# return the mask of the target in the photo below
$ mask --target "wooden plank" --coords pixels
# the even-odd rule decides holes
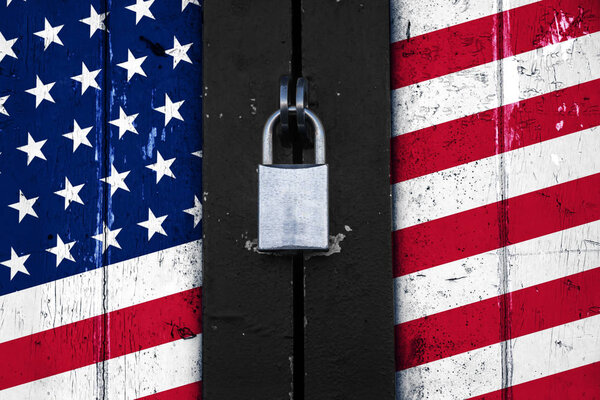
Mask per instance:
[[[0,115],[1,174],[0,217],[3,227],[0,231],[1,250],[0,261],[8,260],[12,247],[22,256],[27,255],[27,273],[9,277],[3,265],[0,280],[0,330],[5,334],[0,341],[4,342],[50,330],[79,319],[80,315],[93,316],[104,313],[104,281],[101,273],[86,277],[81,286],[61,283],[54,285],[52,290],[40,290],[47,281],[54,281],[78,273],[82,264],[65,259],[61,260],[44,250],[58,246],[59,237],[64,243],[78,242],[71,252],[72,259],[80,261],[91,255],[90,269],[100,266],[102,261],[93,259],[95,240],[83,240],[84,235],[94,235],[101,227],[101,221],[95,217],[102,213],[103,197],[98,178],[102,176],[102,145],[105,141],[104,123],[105,119],[101,91],[92,87],[83,92],[81,84],[71,78],[82,73],[82,61],[90,71],[106,68],[102,33],[89,37],[89,26],[77,21],[90,13],[90,2],[71,2],[60,7],[48,2],[3,1],[0,5],[0,31],[6,39],[16,39],[12,46],[14,58],[1,53],[0,76],[0,97],[9,96]],[[43,360],[39,351],[50,351],[61,338],[31,342],[23,348],[18,357],[11,357],[13,365],[5,364],[0,374],[0,398],[26,398],[4,390],[14,385],[43,377],[53,371],[51,360]],[[18,201],[19,192],[21,188],[27,198],[38,197],[33,208],[37,217],[30,215],[17,223],[17,212],[7,206]],[[66,178],[74,186],[85,184],[78,195],[89,208],[82,216],[82,204],[72,202],[67,209],[64,198],[54,193],[66,187]],[[28,156],[16,148],[27,144],[29,133],[35,141],[45,141],[40,152],[45,156],[26,162]],[[74,130],[75,120],[81,128],[90,128],[87,138],[93,147],[74,146],[74,141],[62,136]],[[36,76],[45,84],[53,83],[49,93],[53,101],[47,99],[36,105],[37,98],[25,91],[36,87]],[[45,39],[35,33],[43,34],[46,19],[54,27],[62,26],[57,36],[63,45],[54,42],[45,43]],[[100,364],[87,383],[90,393],[100,396],[103,370]],[[30,389],[26,396],[41,398],[49,391]],[[104,86],[103,74],[95,78],[100,88]],[[104,332],[100,328],[97,342],[102,346]],[[75,291],[85,297],[85,301],[74,295]],[[69,168],[60,165],[67,160]],[[96,150],[99,155],[98,160],[93,156]]]
[[[311,257],[305,261],[305,331],[306,377],[305,387],[307,399],[392,399],[394,394],[393,325],[393,301],[390,233],[391,229],[389,170],[390,111],[389,90],[389,1],[357,1],[325,2],[318,0],[302,0],[302,69],[310,84],[310,106],[321,118],[326,130],[327,159],[330,169],[330,233],[338,243],[331,255]]]
[[[200,237],[202,230],[201,213],[195,217],[185,211],[195,206],[195,198],[202,199],[201,158],[191,153],[202,150],[201,96],[202,92],[202,11],[199,5],[176,1],[171,4],[148,3],[150,13],[137,13],[127,4],[109,3],[108,34],[104,49],[109,62],[104,102],[106,117],[106,142],[103,150],[105,175],[109,175],[112,164],[119,171],[132,170],[127,177],[132,195],[142,204],[132,209],[128,193],[119,190],[112,195],[105,189],[105,220],[114,216],[113,229],[124,228],[120,238],[127,234],[135,237],[127,250],[138,254],[153,248],[171,247],[151,262],[141,257],[134,261],[134,275],[139,274],[129,289],[135,293],[148,290],[143,282],[148,281],[155,285],[173,286],[177,280],[180,292],[156,300],[150,312],[141,307],[133,308],[128,313],[108,314],[105,325],[107,352],[113,357],[118,355],[114,347],[117,342],[139,348],[136,362],[123,358],[110,359],[103,363],[104,392],[108,398],[120,398],[132,393],[139,398],[201,381],[202,338],[201,309],[202,260]],[[105,289],[107,295],[120,282],[127,281],[127,275],[113,268],[106,268]],[[149,210],[157,217],[167,217],[161,223],[162,231],[149,236],[150,231],[138,224],[150,219]],[[114,123],[122,114],[137,115],[134,122],[136,132],[124,131]],[[148,167],[158,162],[160,157],[171,162],[163,174]],[[119,249],[112,247],[106,251],[105,265],[113,264],[112,257],[119,256]],[[169,50],[177,46],[175,40],[186,48],[178,61]],[[160,109],[169,102],[180,103],[171,115]],[[118,296],[104,295],[105,307],[109,309]],[[135,57],[141,68],[126,69],[126,63]],[[143,330],[151,334],[154,343],[145,342]],[[180,275],[173,272],[185,265],[190,266]],[[150,262],[153,272],[144,272],[144,264]],[[137,225],[137,231],[127,227]],[[126,217],[130,222],[124,226]]]
[[[291,263],[289,258],[261,255],[253,251],[252,242],[257,236],[257,166],[261,160],[261,135],[264,122],[278,106],[278,76],[288,73],[291,47],[290,4],[275,0],[244,2],[233,0],[209,0],[204,3],[205,36],[204,51],[204,166],[203,173],[204,195],[204,318],[203,389],[206,400],[217,400],[289,398],[292,387],[291,357],[292,353],[292,316]]]
[[[598,148],[597,86],[600,76],[598,44],[600,25],[598,2],[563,0],[487,2],[447,4],[436,0],[393,0],[392,9],[393,140],[394,252],[395,261],[397,398],[439,399],[456,398],[544,397],[545,392],[564,397],[594,396],[597,373],[597,300],[589,290],[597,285],[599,251],[597,245],[600,196],[598,185],[600,166],[590,149]]]
[[[188,385],[199,387],[201,381],[201,224],[186,211],[194,205],[194,196],[202,198],[200,167],[202,141],[201,94],[202,49],[201,8],[199,2],[145,3],[150,8],[138,22],[129,3],[65,1],[60,7],[44,1],[8,1],[0,3],[0,33],[8,36],[17,51],[6,58],[4,42],[0,47],[0,97],[11,95],[7,113],[3,106],[0,121],[1,140],[0,215],[4,229],[0,230],[2,274],[0,278],[0,354],[4,355],[0,375],[1,399],[76,399],[93,398],[120,399],[141,397]],[[17,200],[21,187],[36,203],[25,221],[18,220],[18,212],[7,206]],[[13,245],[26,263],[14,277],[4,271]],[[43,148],[30,163],[19,148],[27,142],[28,131]],[[173,102],[186,102],[170,122],[157,110],[165,104],[166,93]],[[175,67],[170,49],[176,37],[186,46],[187,58]],[[137,115],[126,132],[114,125],[122,108],[127,115]],[[149,167],[157,162],[159,150],[171,163],[161,176]],[[141,62],[135,76],[122,67],[130,52]],[[37,76],[48,85],[46,95],[33,97]],[[116,190],[111,165],[127,178]],[[149,208],[161,220],[150,235]]]

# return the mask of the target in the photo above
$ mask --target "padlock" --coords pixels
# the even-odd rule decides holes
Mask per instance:
[[[314,130],[315,164],[281,164],[273,165],[273,133],[275,125],[281,116],[279,110],[272,114],[266,122],[263,132],[263,163],[258,167],[259,181],[259,200],[258,249],[265,251],[290,250],[326,250],[328,246],[329,230],[328,195],[328,166],[325,162],[325,135],[322,123],[311,110],[304,109],[304,113],[313,126]],[[290,111],[295,112],[295,107],[289,107]]]

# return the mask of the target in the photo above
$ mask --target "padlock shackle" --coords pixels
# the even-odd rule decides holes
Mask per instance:
[[[315,137],[314,141],[315,155],[315,164],[325,164],[325,134],[323,125],[315,113],[305,107],[304,112],[308,119],[313,124]],[[266,121],[263,131],[263,165],[268,165],[273,164],[273,134],[276,123],[280,120],[281,111],[277,110]],[[296,112],[296,107],[289,107],[289,112]]]

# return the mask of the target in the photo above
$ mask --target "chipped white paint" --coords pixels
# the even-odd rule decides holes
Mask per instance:
[[[395,323],[399,324],[458,307],[474,303],[506,293],[540,284],[599,267],[600,263],[600,244],[585,238],[600,238],[600,220],[505,247],[509,264],[506,288],[502,286],[498,274],[501,269],[502,259],[498,251],[487,252],[403,276],[395,279],[396,304],[395,311]]]
[[[402,182],[393,185],[394,207],[394,231],[499,201],[503,196],[513,197],[544,188],[600,172],[600,158],[597,153],[600,148],[600,126],[549,140],[465,164]],[[510,183],[503,193],[499,189],[502,174]],[[410,210],[410,212],[399,212],[399,210]],[[499,168],[502,161],[503,169]]]
[[[600,78],[600,33],[594,33],[524,53],[397,89],[392,92],[392,110],[393,114],[392,135],[399,135],[519,101],[592,80]],[[502,91],[497,90],[502,82]]]
[[[449,27],[495,14],[499,12],[498,1],[478,0],[448,0],[444,1],[436,0],[392,0],[390,5],[392,18],[391,31],[391,41],[395,42]],[[502,11],[538,2],[540,0],[503,0]]]
[[[189,339],[176,341],[105,361],[104,370],[98,365],[94,364],[7,389],[2,392],[2,400],[21,400],[25,399],[46,400],[82,400],[86,399],[131,400],[173,388],[197,382],[202,373],[202,334]],[[106,384],[102,385],[101,378]]]
[[[329,247],[327,251],[311,252],[305,252],[304,256],[305,260],[315,256],[330,256],[334,254],[340,253],[342,250],[341,246],[341,242],[346,238],[346,234],[339,233],[334,236],[330,235],[329,238]]]
[[[198,240],[152,253],[133,259],[117,263],[9,294],[0,297],[0,343],[113,311],[202,286],[202,241]],[[107,309],[104,309],[103,292],[106,271]]]
[[[346,237],[346,235],[342,233],[339,233],[335,235],[329,235],[329,247],[327,251],[308,251],[304,252],[305,259],[309,259],[316,256],[329,256],[342,252],[341,243]],[[258,239],[254,238],[256,239],[250,240],[245,240],[244,246],[246,250],[254,252],[258,254],[266,254],[278,256],[285,256],[285,253],[277,252],[267,252],[258,250]],[[242,237],[246,237],[243,234]],[[346,229],[347,233],[349,231]]]
[[[502,368],[503,352],[501,343],[495,344],[397,372],[397,398],[405,400],[414,399],[442,400],[453,399],[463,399],[502,389]],[[598,315],[516,338],[506,342],[512,353],[512,384],[516,385],[592,363],[600,361],[600,315]]]
[[[579,32],[580,37],[555,44],[541,43],[541,48],[406,86],[392,91],[393,136],[401,135],[591,81],[600,78],[600,33]],[[401,324],[463,306],[475,305],[480,301],[597,268],[600,263],[600,221],[591,221],[585,224],[395,278],[395,324]],[[600,173],[600,162],[594,151],[600,147],[600,128],[596,127],[436,172],[392,185],[394,211],[393,228],[398,230],[594,174]],[[462,399],[483,394],[600,361],[600,316],[593,316],[417,366],[397,372],[397,399]],[[391,0],[392,42],[403,40],[532,3],[526,0],[451,0]],[[527,40],[538,33],[569,28],[573,16],[555,12],[553,26],[539,26],[553,17],[551,10],[547,16],[531,22],[531,26],[513,26],[504,19],[501,38],[491,29],[477,36],[477,24],[471,25],[474,41],[486,40],[497,46],[511,39]],[[505,119],[497,124],[498,144],[508,133]],[[445,332],[432,325],[427,333],[442,341]],[[565,122],[558,120],[553,127],[558,133],[565,128]],[[586,195],[585,201],[595,204],[598,198]],[[431,63],[437,63],[435,49],[431,49]],[[419,357],[418,343],[410,356]],[[593,100],[586,112],[595,113]],[[511,321],[502,321],[496,329],[501,329]],[[456,149],[468,154],[470,149]],[[521,220],[522,224],[538,222]],[[590,1],[586,7],[595,7]]]

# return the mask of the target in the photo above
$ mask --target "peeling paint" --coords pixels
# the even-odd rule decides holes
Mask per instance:
[[[341,247],[341,243],[347,236],[341,233],[336,234],[338,235],[333,236],[329,235],[329,250],[322,252],[304,252],[304,259],[307,260],[313,257],[320,256],[330,256],[334,254],[341,253],[342,249]]]

